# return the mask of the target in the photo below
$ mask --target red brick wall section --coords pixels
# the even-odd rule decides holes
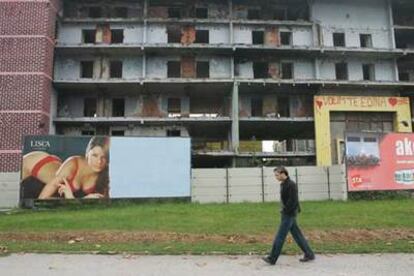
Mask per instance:
[[[52,88],[53,57],[55,42],[55,28],[56,16],[61,7],[61,0],[0,0],[0,172],[14,172],[19,170],[21,160],[22,138],[26,135],[40,135],[49,133],[50,113],[50,103]]]

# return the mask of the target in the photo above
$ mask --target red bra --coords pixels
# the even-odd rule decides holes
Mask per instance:
[[[55,162],[62,162],[61,159],[56,156],[50,155],[49,155],[45,157],[38,162],[36,163],[31,172],[31,175],[36,178],[38,178],[39,171],[40,171],[42,167],[48,163]]]
[[[74,173],[71,178],[68,179],[68,183],[73,193],[77,192],[80,189],[76,189],[73,184],[74,179],[76,176],[78,172],[79,167],[78,163],[78,159],[76,157],[75,162],[75,169]],[[88,189],[82,189],[85,194],[90,194],[95,192],[96,190],[96,185]],[[83,186],[82,184],[81,187]]]

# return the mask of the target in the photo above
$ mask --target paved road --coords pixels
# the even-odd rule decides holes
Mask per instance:
[[[179,276],[208,275],[223,275],[249,276],[258,275],[262,276],[269,275],[299,275],[303,276],[310,275],[322,276],[327,275],[373,275],[377,276],[384,275],[394,275],[403,276],[414,275],[414,254],[385,254],[363,255],[318,255],[316,261],[309,263],[302,263],[298,261],[299,256],[281,256],[276,266],[271,266],[264,263],[259,256],[147,256],[125,255],[73,255],[21,254],[14,254],[6,257],[0,257],[0,275],[11,275],[15,276],[26,275],[39,275],[43,276],[54,275],[64,276],[101,275],[120,275],[124,276],[135,275],[175,275]]]

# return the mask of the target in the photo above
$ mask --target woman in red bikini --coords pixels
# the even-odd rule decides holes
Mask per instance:
[[[109,158],[109,137],[96,137],[92,137],[87,147],[85,156],[73,156],[68,158],[60,167],[57,171],[54,178],[47,182],[47,183],[39,195],[39,199],[46,199],[53,198],[56,193],[65,198],[105,198],[109,197],[109,174],[108,170]]]

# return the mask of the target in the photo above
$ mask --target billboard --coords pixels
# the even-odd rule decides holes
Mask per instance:
[[[56,136],[26,136],[24,142],[21,176],[20,193],[21,200],[28,199],[45,199],[102,198],[153,198],[190,197],[191,149],[190,138],[172,137],[132,137],[84,136],[78,137]]]
[[[414,189],[414,134],[410,133],[392,133],[386,134],[364,133],[348,133],[346,136],[346,160],[348,184],[348,191],[399,190],[405,190]]]

